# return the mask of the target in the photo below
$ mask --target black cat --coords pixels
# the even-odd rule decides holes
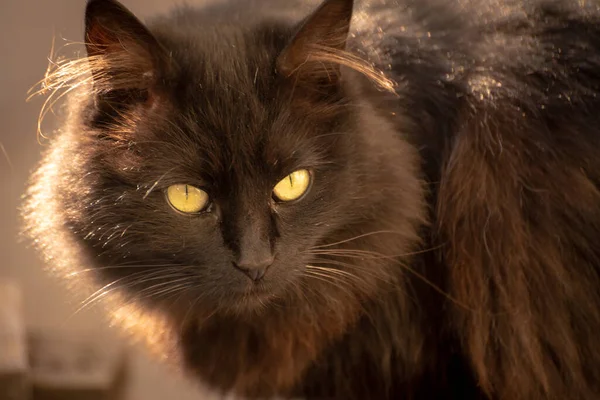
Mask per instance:
[[[86,59],[59,63],[46,80],[47,89],[69,89],[69,114],[32,181],[24,211],[29,233],[57,273],[101,286],[94,298],[106,295],[115,318],[147,339],[153,349],[220,391],[251,397],[286,396],[349,399],[597,399],[600,395],[600,9],[599,1],[423,0],[327,0],[319,6],[291,1],[233,1],[199,9],[185,8],[145,26],[115,0],[90,0],[86,12]]]

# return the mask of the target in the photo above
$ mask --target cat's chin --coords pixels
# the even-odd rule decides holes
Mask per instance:
[[[276,300],[281,298],[276,289],[272,287],[272,285],[261,283],[251,283],[244,288],[233,293],[229,303],[227,307],[229,311],[235,314],[259,314],[268,310]]]
[[[295,273],[296,270],[292,268],[285,269],[281,268],[273,268],[270,274],[267,274],[263,280],[256,282],[246,278],[231,280],[228,290],[227,296],[220,298],[217,307],[226,311],[226,313],[241,314],[251,314],[262,313],[277,306],[277,304],[285,302],[288,297],[293,295],[295,285],[293,283],[294,279],[299,277]]]
[[[266,313],[274,307],[274,302],[278,299],[274,296],[270,296],[267,295],[263,296],[250,296],[241,301],[230,308],[228,313],[237,316],[250,316],[261,315]]]
[[[285,288],[267,283],[258,283],[250,282],[246,285],[232,285],[226,297],[222,297],[214,300],[207,299],[203,302],[198,302],[195,307],[200,314],[220,314],[239,317],[248,316],[253,316],[267,312],[285,297]]]

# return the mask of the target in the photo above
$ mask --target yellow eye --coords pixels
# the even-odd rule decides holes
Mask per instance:
[[[175,209],[184,213],[197,213],[206,208],[209,203],[209,197],[206,192],[193,186],[184,184],[176,184],[167,188],[167,198],[171,206]]]
[[[286,202],[295,200],[301,197],[306,192],[309,187],[311,179],[310,171],[304,169],[302,170],[298,170],[285,177],[274,187],[273,191],[274,195],[278,200]]]

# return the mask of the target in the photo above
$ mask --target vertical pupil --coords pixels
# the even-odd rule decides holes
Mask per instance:
[[[293,187],[293,178],[291,174],[289,176],[290,186]]]
[[[185,185],[185,198],[187,202],[189,194],[188,188],[188,185]]]

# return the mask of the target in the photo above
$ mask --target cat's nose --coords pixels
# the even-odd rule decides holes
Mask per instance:
[[[258,260],[247,260],[241,259],[234,263],[235,267],[246,274],[250,279],[256,282],[260,281],[264,276],[268,268],[270,267],[274,260],[274,256],[270,256],[264,259]]]

